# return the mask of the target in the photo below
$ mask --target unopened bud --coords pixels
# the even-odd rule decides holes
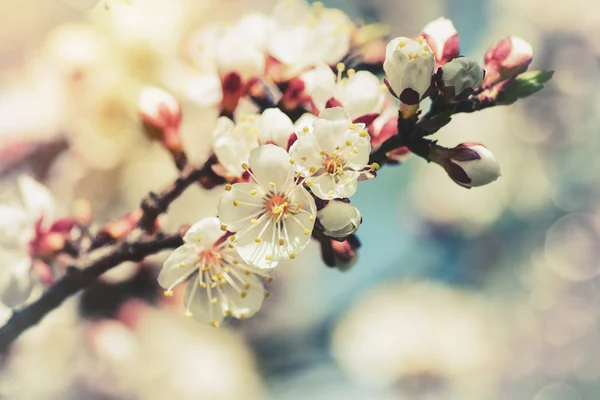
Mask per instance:
[[[487,51],[485,58],[485,63],[484,68],[487,72],[483,83],[487,86],[492,85],[515,76],[526,71],[533,58],[533,50],[531,45],[527,42],[517,37],[512,36],[504,39]]]
[[[145,131],[150,138],[160,142],[166,148],[172,152],[179,152],[183,149],[179,132],[182,115],[180,106],[176,99],[169,93],[161,89],[149,86],[143,89],[140,95],[138,107],[140,117],[143,123]]]
[[[430,160],[439,164],[444,168],[452,180],[461,186],[468,188],[482,186],[490,183],[498,179],[501,175],[499,165],[490,151],[485,146],[475,143],[463,143],[452,149],[438,148],[432,151]]]
[[[474,88],[478,86],[482,83],[485,73],[481,66],[473,59],[466,57],[461,57],[450,61],[439,70],[436,76],[437,83],[445,99],[450,101],[457,100],[462,100],[466,98],[472,93]]]
[[[358,256],[357,251],[361,245],[359,240],[355,235],[351,235],[343,241],[338,241],[334,239],[325,239],[326,241],[321,241],[322,254],[324,262],[331,267],[335,267],[341,271],[347,271],[356,263]]]
[[[460,55],[460,46],[458,34],[451,20],[441,17],[426,25],[422,31],[422,35],[432,49],[438,67],[439,68]]]
[[[334,238],[344,238],[356,232],[362,221],[359,210],[351,204],[340,201],[333,200],[328,202],[328,204],[317,213],[317,217],[324,229],[324,234],[329,237]]]
[[[421,37],[415,40],[404,37],[398,37],[389,42],[386,48],[386,59],[383,66],[387,78],[386,83],[392,94],[399,98],[402,103],[411,106],[418,105],[427,93],[430,86],[435,64],[435,60],[431,49],[425,40]]]

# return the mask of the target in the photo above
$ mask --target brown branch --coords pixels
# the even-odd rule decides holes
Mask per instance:
[[[39,299],[20,310],[15,312],[5,325],[0,330],[0,352],[5,352],[14,341],[27,329],[38,323],[42,318],[54,309],[60,306],[66,299],[94,283],[103,273],[124,262],[130,261],[137,262],[141,261],[146,257],[164,250],[179,247],[183,243],[180,233],[164,236],[162,235],[154,239],[131,242],[126,241],[114,246],[114,250],[100,258],[86,262],[80,262],[68,268],[67,273],[47,290]]]

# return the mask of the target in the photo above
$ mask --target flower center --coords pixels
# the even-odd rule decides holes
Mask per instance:
[[[343,161],[338,155],[334,155],[332,156],[326,155],[324,158],[324,166],[328,173],[334,175],[343,173]]]
[[[289,208],[289,204],[284,195],[274,194],[267,198],[265,206],[268,212],[274,217],[278,217],[283,214],[287,213]]]
[[[208,250],[203,250],[199,252],[198,256],[201,262],[204,262],[205,266],[207,267],[211,266],[215,264],[219,264],[222,258],[220,252],[214,249],[206,249]]]

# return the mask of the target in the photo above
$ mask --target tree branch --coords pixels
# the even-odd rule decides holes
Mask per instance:
[[[154,239],[131,242],[126,241],[114,246],[113,250],[101,257],[87,262],[80,262],[68,268],[67,273],[47,290],[39,299],[20,310],[15,312],[5,325],[0,330],[0,352],[5,352],[14,341],[27,329],[36,324],[47,314],[62,304],[64,300],[91,285],[104,273],[114,267],[124,262],[130,261],[137,262],[141,261],[146,257],[164,250],[179,247],[183,242],[179,233],[165,236],[161,235]]]

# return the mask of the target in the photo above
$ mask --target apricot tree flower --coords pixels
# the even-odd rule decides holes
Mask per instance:
[[[332,101],[346,109],[353,120],[366,115],[380,113],[384,105],[387,92],[379,78],[369,71],[356,71],[352,69],[347,70],[347,77],[341,77],[346,68],[342,62],[337,65],[338,75],[334,74],[331,68],[325,64],[320,64],[313,69],[304,73],[300,78],[304,81],[306,93],[310,95],[317,110],[324,110],[328,102]]]
[[[228,186],[218,206],[218,214],[224,228],[236,234],[231,239],[243,259],[262,268],[273,268],[281,259],[293,259],[309,242],[315,221],[316,211],[315,201],[307,190],[296,181],[293,161],[285,150],[270,143],[252,150],[248,163],[243,165],[243,169],[247,170],[255,182],[249,183],[238,183]]]
[[[32,259],[30,252],[30,244],[35,237],[39,225],[51,219],[54,212],[54,201],[48,189],[28,176],[23,175],[18,178],[17,182],[19,195],[15,202],[0,204],[0,254],[3,261],[2,270],[0,277],[0,300],[9,307],[16,307],[24,303],[28,298],[33,287],[33,283],[31,275]]]
[[[278,109],[272,108],[266,110],[260,115],[241,115],[237,123],[226,117],[220,117],[213,133],[214,151],[220,163],[224,168],[223,174],[227,176],[238,177],[244,173],[244,169],[241,167],[242,163],[247,163],[251,151],[261,144],[272,143],[287,150],[290,137],[294,132],[294,125],[290,118]]]
[[[423,37],[419,37],[417,41],[404,37],[398,37],[389,42],[386,48],[386,59],[383,66],[389,86],[403,103],[410,105],[418,104],[425,95],[430,86],[435,64],[435,59],[431,49]]]
[[[175,250],[165,262],[158,277],[159,284],[166,289],[165,296],[172,296],[174,287],[187,281],[185,298],[186,314],[200,322],[218,327],[227,316],[242,319],[252,316],[259,310],[266,295],[263,284],[259,276],[269,280],[270,278],[266,273],[241,259],[234,246],[228,239],[228,235],[221,230],[221,224],[217,218],[211,217],[202,220],[193,225],[184,236],[184,244]]]
[[[304,183],[309,187],[315,196],[327,200],[350,197],[356,192],[358,179],[362,171],[379,168],[377,165],[367,166],[371,149],[369,136],[365,129],[365,124],[359,123],[353,124],[347,111],[339,107],[334,107],[323,111],[313,125],[313,130],[306,127],[299,133],[298,140],[291,146],[290,151],[296,170],[306,179]]]

